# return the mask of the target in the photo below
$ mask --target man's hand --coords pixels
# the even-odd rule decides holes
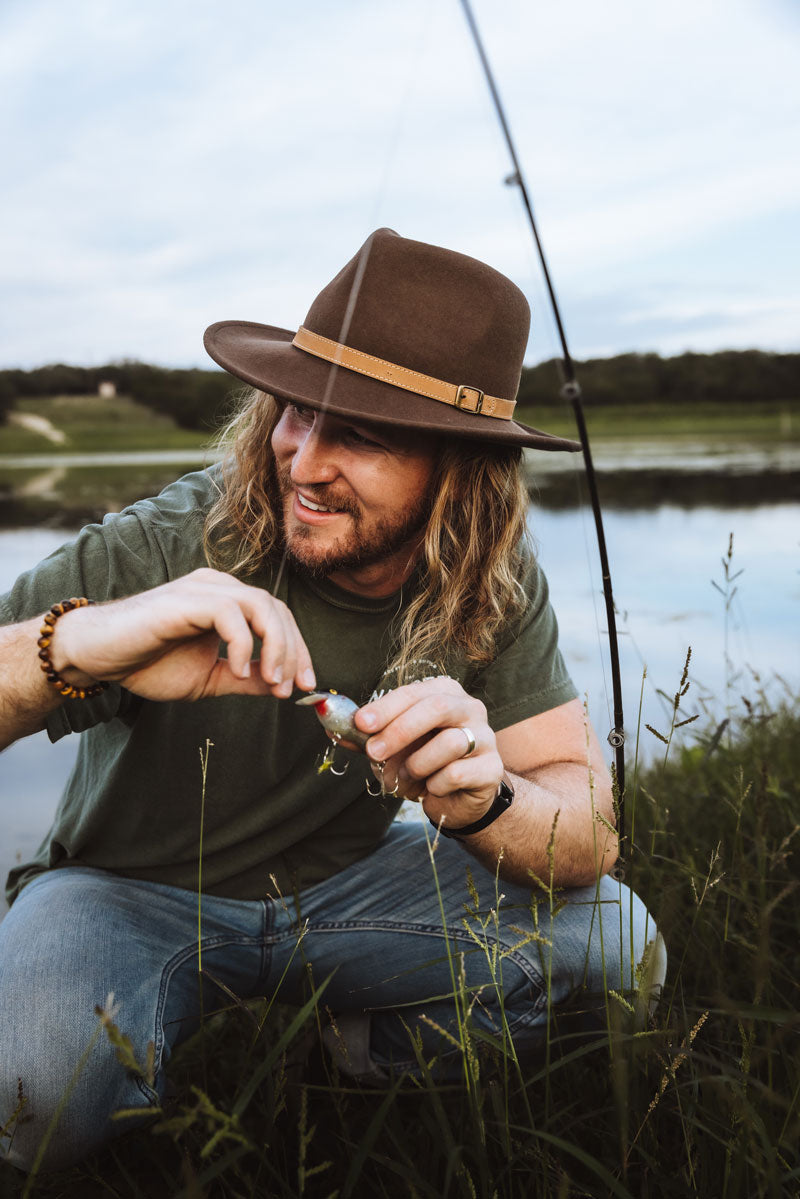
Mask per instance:
[[[447,676],[401,686],[360,709],[355,717],[356,726],[371,735],[365,750],[374,763],[384,762],[383,783],[390,791],[397,779],[399,796],[419,797],[427,816],[438,824],[443,817],[448,827],[455,828],[469,824],[486,814],[497,793],[504,768],[484,705],[466,693],[459,683]],[[467,728],[475,739],[475,749],[466,757],[469,744]]]
[[[72,610],[57,621],[51,646],[51,659],[56,670],[70,682],[79,674],[82,679],[116,681],[137,695],[156,700],[190,700],[230,694],[289,696],[295,686],[309,691],[316,685],[309,652],[287,607],[262,589],[251,587],[224,573],[205,568],[143,593],[105,604]],[[255,635],[262,640],[260,659],[252,662]],[[227,659],[219,656],[220,641],[227,645]]]
[[[561,886],[588,885],[612,867],[617,851],[611,783],[600,745],[577,698],[495,733],[488,725],[485,708],[452,679],[439,678],[401,687],[360,709],[354,718],[358,727],[371,734],[365,750],[375,763],[385,760],[384,783],[390,791],[397,778],[399,795],[420,795],[425,813],[437,824],[443,817],[450,830],[476,821],[488,810],[496,796],[505,765],[516,791],[511,807],[485,829],[463,839],[462,846],[491,870],[499,869],[501,876],[524,886],[532,885],[532,874]],[[476,748],[468,757],[465,727],[475,736]],[[549,850],[555,828],[554,854]]]

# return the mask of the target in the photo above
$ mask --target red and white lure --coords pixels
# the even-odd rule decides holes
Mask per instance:
[[[328,748],[318,768],[318,774],[329,770],[336,776],[345,775],[349,762],[339,771],[334,764],[335,747],[342,742],[349,748],[355,746],[363,752],[370,735],[358,729],[353,720],[359,706],[348,697],[333,691],[311,692],[294,702],[299,706],[313,706],[320,722],[330,737],[332,743]],[[384,762],[376,762],[375,766],[381,776],[380,790],[373,790],[369,780],[366,787],[371,796],[397,796],[399,792],[399,780],[392,789],[387,789],[382,783]],[[411,788],[416,789],[418,785],[412,783]],[[417,798],[405,794],[404,798]]]
[[[335,742],[345,741],[353,744],[363,751],[369,736],[357,728],[354,722],[354,718],[359,706],[349,698],[334,691],[313,692],[297,700],[297,706],[313,706],[320,722]]]

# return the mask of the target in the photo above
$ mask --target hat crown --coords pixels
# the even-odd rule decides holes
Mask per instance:
[[[312,303],[302,329],[294,331],[250,321],[218,321],[207,329],[203,339],[211,358],[240,379],[265,392],[347,419],[418,430],[422,433],[473,439],[483,444],[577,451],[581,444],[512,420],[530,324],[530,312],[524,295],[506,276],[472,257],[409,239],[385,228],[377,230]]]
[[[376,231],[312,303],[303,325],[309,330],[359,351],[448,382],[476,387],[488,394],[513,400],[517,393],[530,324],[530,310],[525,296],[513,282],[489,266],[469,256],[409,239],[385,228]]]

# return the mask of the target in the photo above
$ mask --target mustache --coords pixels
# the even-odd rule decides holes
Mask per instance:
[[[350,514],[355,517],[360,516],[360,507],[352,497],[338,495],[334,489],[322,484],[304,484],[302,488],[303,493],[316,504]],[[279,468],[277,472],[280,491],[283,496],[291,494],[295,488],[288,468]]]

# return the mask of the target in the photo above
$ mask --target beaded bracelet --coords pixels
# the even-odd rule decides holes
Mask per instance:
[[[66,698],[86,699],[101,694],[109,686],[108,682],[97,682],[86,687],[79,687],[71,685],[58,675],[51,662],[49,649],[56,621],[65,613],[79,607],[89,606],[94,602],[83,597],[79,598],[74,597],[53,605],[43,618],[43,623],[37,643],[39,647],[38,656],[41,660],[41,668],[49,682]]]

